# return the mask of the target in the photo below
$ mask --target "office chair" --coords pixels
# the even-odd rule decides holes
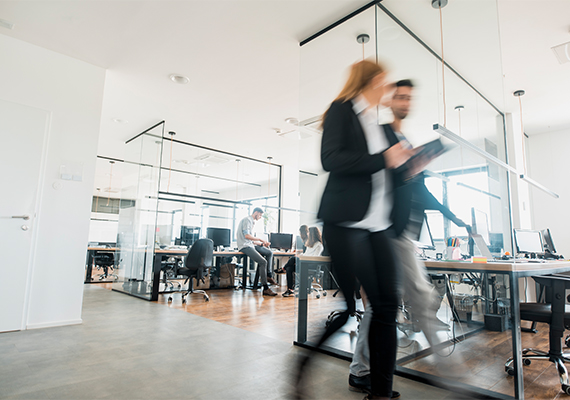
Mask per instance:
[[[570,307],[565,304],[566,298],[565,293],[566,289],[570,288],[570,277],[562,275],[552,275],[548,276],[533,276],[533,280],[546,287],[546,296],[548,303],[522,303],[520,306],[520,320],[534,321],[548,323],[550,327],[549,334],[549,350],[545,351],[529,348],[522,350],[523,365],[531,365],[532,360],[546,360],[554,363],[558,371],[562,389],[566,394],[570,395],[570,386],[567,368],[563,363],[570,362],[570,354],[562,352],[562,339],[564,332],[570,325]],[[514,376],[513,358],[511,357],[505,364],[505,370],[510,376]]]
[[[323,296],[327,296],[327,292],[322,285],[322,281],[324,274],[324,272],[319,264],[315,270],[309,270],[308,276],[310,284],[310,288],[309,293],[316,293],[316,298],[319,299],[322,293]]]
[[[113,252],[101,252],[95,254],[93,258],[95,265],[98,270],[103,270],[103,274],[100,275],[99,278],[100,281],[109,277],[113,278],[116,280],[118,279],[118,275],[117,275],[112,272],[109,275],[109,269],[114,272],[115,264],[115,258]]]
[[[186,296],[197,293],[203,294],[204,300],[209,302],[209,296],[202,290],[193,290],[193,279],[205,281],[204,278],[208,273],[208,269],[212,266],[213,254],[213,241],[210,239],[204,238],[196,241],[191,247],[186,257],[184,267],[178,269],[178,275],[182,275],[188,277],[184,283],[188,282],[188,290],[182,294],[182,303],[186,303]],[[172,301],[172,297],[169,297],[168,301]]]
[[[161,261],[162,281],[165,286],[165,291],[169,288],[173,291],[175,282],[171,281],[175,279],[178,274],[178,269],[183,266],[183,262],[180,258],[176,257],[167,257],[167,260]],[[177,288],[180,289],[182,285],[178,282],[176,282]]]

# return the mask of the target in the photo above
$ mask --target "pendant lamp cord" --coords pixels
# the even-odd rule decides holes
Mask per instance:
[[[441,49],[442,76],[442,80],[443,100],[443,126],[446,127],[446,101],[445,78],[445,71],[444,52],[443,29],[442,19],[442,15],[441,2],[439,6],[440,26]]]
[[[518,96],[519,103],[520,117],[521,133],[522,145],[523,165],[523,170],[526,176],[526,156],[525,143],[525,139],[523,121],[522,103],[521,96]]]
[[[115,163],[113,162],[114,161],[110,162],[111,166],[110,171],[110,175],[109,188],[108,193],[107,206],[109,206],[110,200],[110,196],[112,185],[113,166],[113,164]]]
[[[171,133],[171,140],[170,153],[169,168],[169,172],[167,188],[167,192],[169,192],[170,183],[171,177],[172,156],[173,144],[173,136]]]

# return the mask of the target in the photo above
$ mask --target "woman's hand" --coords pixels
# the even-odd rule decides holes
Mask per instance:
[[[401,142],[394,145],[383,152],[386,167],[392,169],[397,168],[405,163],[408,159],[414,155],[414,150],[405,148]]]

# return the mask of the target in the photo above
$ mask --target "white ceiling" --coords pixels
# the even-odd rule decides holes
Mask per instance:
[[[368,0],[352,0],[178,1],[56,1],[0,1],[0,18],[16,24],[13,30],[0,27],[0,34],[8,35],[107,69],[98,155],[122,159],[124,155],[124,141],[161,120],[167,120],[166,130],[176,131],[178,139],[263,160],[272,155],[274,163],[283,164],[296,158],[299,141],[289,136],[278,137],[272,128],[290,129],[283,119],[299,116],[300,41],[365,4]],[[518,102],[512,95],[513,90],[524,89],[527,94],[523,98],[525,131],[531,134],[570,128],[570,63],[560,65],[549,48],[570,40],[570,0],[450,0],[450,7],[457,1],[498,9],[500,32],[499,54],[502,60],[503,83],[497,95],[497,83],[483,80],[475,82],[480,91],[499,100],[507,112],[518,110]],[[437,33],[426,29],[426,14],[417,10],[429,4],[429,0],[385,0],[384,4],[431,45],[437,48]],[[459,49],[451,56],[460,73],[473,80],[483,75],[485,64],[463,63],[474,50],[480,53],[484,48],[477,49],[477,43],[469,42],[464,46],[464,56]],[[188,76],[191,82],[185,86],[173,83],[167,78],[172,72]],[[113,122],[114,118],[128,120],[127,125]],[[502,64],[495,59],[491,68],[500,68]],[[448,24],[462,25],[456,18]],[[103,174],[99,187],[108,179]]]

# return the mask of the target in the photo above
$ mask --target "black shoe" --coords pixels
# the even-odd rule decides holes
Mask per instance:
[[[370,394],[371,392],[371,387],[370,374],[359,377],[350,373],[349,378],[349,390],[354,392],[358,392]]]
[[[371,392],[371,387],[370,374],[360,377],[350,374],[349,377],[349,391],[360,392],[370,394]],[[391,399],[397,399],[402,395],[396,391],[392,391]]]

